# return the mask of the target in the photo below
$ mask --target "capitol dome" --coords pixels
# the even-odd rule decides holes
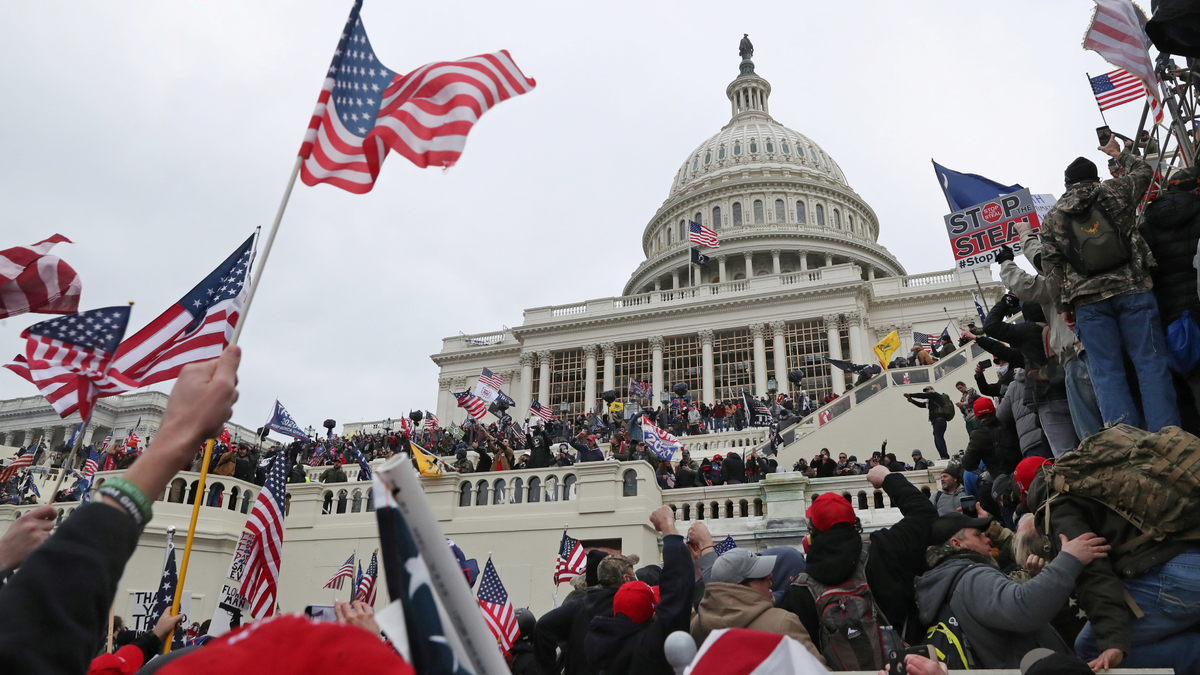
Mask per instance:
[[[838,164],[816,143],[807,136],[782,125],[769,114],[770,83],[755,72],[751,47],[740,63],[740,74],[725,89],[731,106],[731,121],[688,155],[673,178],[667,199],[644,229],[642,245],[646,259],[626,283],[625,296],[704,283],[733,281],[772,274],[785,274],[850,262],[860,267],[863,279],[905,275],[904,269],[891,253],[878,243],[878,221],[872,208],[852,189]],[[711,258],[695,280],[691,279],[688,223],[693,220],[718,232],[721,248],[703,252]]]

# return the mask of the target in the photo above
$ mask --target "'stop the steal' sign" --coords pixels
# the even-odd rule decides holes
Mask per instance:
[[[994,261],[996,251],[1006,243],[1016,251],[1020,252],[1020,240],[1013,223],[1027,218],[1035,234],[1040,230],[1039,202],[1045,201],[1047,196],[1030,194],[1027,188],[1013,193],[1001,195],[989,201],[969,207],[945,216],[946,226],[955,258],[957,269],[961,272],[988,265]]]

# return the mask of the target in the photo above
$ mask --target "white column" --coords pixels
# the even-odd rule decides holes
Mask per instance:
[[[753,278],[753,252],[745,252],[744,255],[746,274],[746,279],[749,280]]]
[[[712,345],[714,335],[712,330],[705,329],[699,332],[702,350],[702,389],[703,399],[706,404],[711,405],[715,404],[715,390],[714,363]]]
[[[835,314],[823,316],[827,332],[830,359],[842,360],[840,337],[838,327],[839,316]],[[845,380],[843,371],[830,365],[831,371],[833,392],[840,395],[845,391]]]
[[[765,349],[764,324],[756,323],[749,326],[753,339],[753,349],[755,388],[755,395],[760,397],[767,394],[768,371],[766,361]]]
[[[654,291],[657,291],[656,292],[661,290],[661,279],[657,278],[654,281]]]
[[[522,421],[527,417],[533,393],[532,391],[533,365],[534,354],[530,352],[521,352],[519,359],[521,370],[521,383],[519,395],[517,402],[518,414],[513,418]]]
[[[451,386],[452,382],[451,378],[439,378],[439,387],[436,411],[439,420],[451,420],[457,405],[449,402],[448,399],[453,398],[451,391]]]
[[[808,251],[802,249],[797,252],[800,258],[800,271],[804,272],[808,270],[807,257]]]
[[[672,271],[672,289],[676,289],[680,288],[679,279],[679,271]]]
[[[604,362],[603,386],[605,391],[615,389],[615,343],[609,342],[602,345],[603,350]]]
[[[875,269],[873,266],[869,266],[868,269],[868,280],[874,280],[875,278]]]
[[[781,273],[780,257],[781,251],[780,249],[772,249],[771,251],[773,266],[773,272],[776,276]]]
[[[596,407],[596,365],[597,349],[596,345],[585,345],[583,349],[585,357],[585,392],[584,411],[594,411]]]
[[[849,325],[848,329],[851,352],[851,360],[856,363],[865,364],[874,363],[876,359],[873,353],[868,353],[867,346],[862,343],[863,337],[861,326],[861,314],[858,312],[853,312],[846,315]]]
[[[770,326],[773,338],[774,362],[774,376],[777,381],[777,386],[780,393],[785,395],[789,394],[789,383],[787,377],[787,357],[785,345],[785,336],[786,324],[782,322],[772,322]]]
[[[825,266],[827,267],[833,265],[833,254],[830,252],[825,252]]]
[[[652,399],[654,407],[659,405],[659,400],[660,393],[664,390],[663,373],[663,338],[660,336],[651,336],[649,340],[652,348]]]
[[[538,400],[541,405],[546,406],[550,406],[550,388],[552,351],[544,350],[537,353],[539,364],[539,383]]]
[[[717,257],[718,264],[719,282],[725,282],[729,280],[726,274],[726,255],[722,254]]]

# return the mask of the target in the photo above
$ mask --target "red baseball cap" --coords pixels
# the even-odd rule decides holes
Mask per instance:
[[[850,502],[840,495],[833,493],[825,493],[816,498],[805,514],[817,531],[826,531],[836,524],[843,523],[854,524],[855,518],[854,509]]]
[[[1046,458],[1033,456],[1023,459],[1017,466],[1013,473],[1013,477],[1020,488],[1023,494],[1028,492],[1032,482],[1036,476],[1038,469],[1044,465],[1053,463],[1053,460]]]
[[[114,653],[101,655],[92,660],[87,675],[132,675],[138,671],[143,664],[144,656],[142,651],[138,646],[130,644],[123,647]]]
[[[589,435],[587,438],[587,440],[595,441],[596,440],[596,436],[594,435]]]
[[[623,614],[637,624],[643,623],[652,617],[657,605],[657,595],[652,588],[642,581],[631,581],[622,585],[613,598],[614,617]]]
[[[991,398],[982,396],[975,400],[972,406],[973,410],[976,415],[995,414],[996,410],[994,403]]]

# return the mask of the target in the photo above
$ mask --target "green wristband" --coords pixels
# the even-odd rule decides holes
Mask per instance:
[[[100,489],[99,492],[114,499],[129,511],[139,526],[142,526],[152,518],[152,507],[149,500],[138,486],[123,478],[110,478]]]

